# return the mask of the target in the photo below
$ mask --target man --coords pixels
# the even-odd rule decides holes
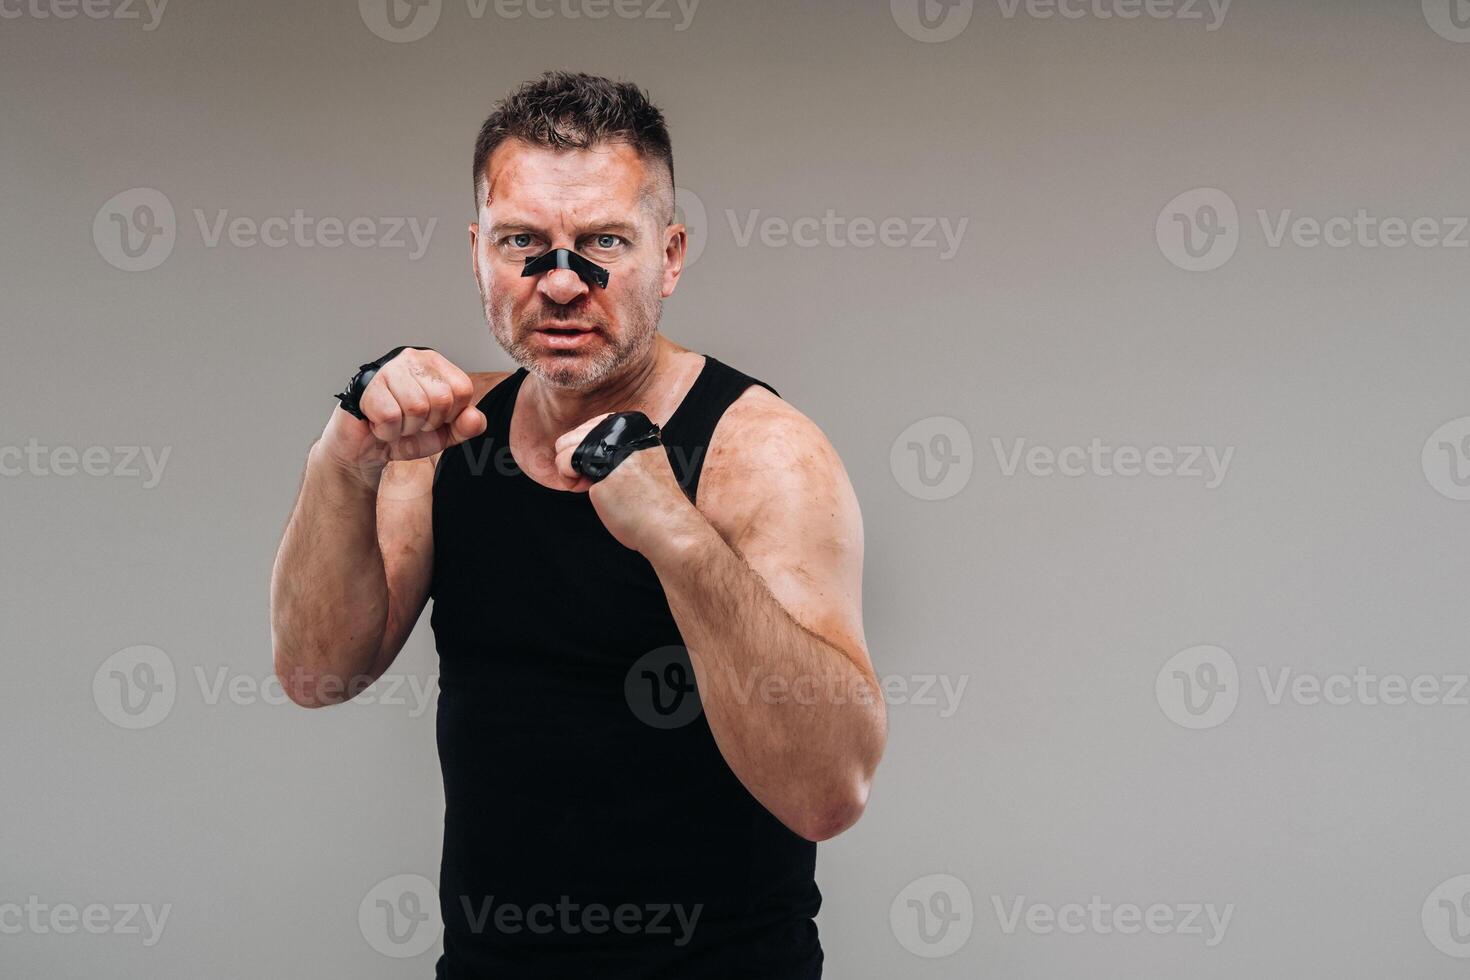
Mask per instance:
[[[767,980],[820,977],[814,845],[849,828],[862,812],[886,736],[886,715],[860,622],[862,530],[858,505],[838,456],[818,428],[764,384],[661,336],[658,319],[682,272],[687,230],[674,219],[673,158],[662,114],[635,85],[551,71],[501,101],[480,132],[473,165],[478,220],[469,226],[471,261],[491,332],[520,370],[467,374],[432,350],[406,349],[357,382],[310,451],[300,494],[280,547],[271,584],[275,669],[294,702],[314,707],[346,700],[389,668],[429,598],[441,669],[437,728],[446,799],[440,906],[446,927],[438,977],[757,977]],[[571,457],[609,412],[640,411],[661,428],[662,451],[635,450],[595,482]]]

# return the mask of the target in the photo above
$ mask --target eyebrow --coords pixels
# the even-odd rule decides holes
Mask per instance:
[[[617,219],[607,218],[591,220],[585,223],[585,230],[579,230],[578,237],[587,234],[598,233],[615,232],[631,238],[636,235],[638,229],[636,225]],[[493,221],[490,226],[489,232],[491,239],[497,239],[507,233],[531,232],[540,231],[533,222],[522,219],[510,218]]]

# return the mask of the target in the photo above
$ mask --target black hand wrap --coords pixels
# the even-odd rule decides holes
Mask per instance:
[[[600,481],[628,456],[637,451],[661,445],[660,428],[641,412],[633,411],[612,414],[593,427],[574,451],[571,461],[572,469],[594,481]]]
[[[556,269],[569,269],[577,274],[584,283],[606,288],[610,277],[609,271],[574,252],[565,248],[557,248],[537,256],[526,259],[521,276],[525,277]]]
[[[372,379],[381,367],[407,349],[426,350],[434,350],[428,347],[405,345],[396,348],[377,359],[362,365],[349,381],[343,391],[334,396],[339,400],[342,409],[359,419],[366,421],[359,404],[362,396]]]

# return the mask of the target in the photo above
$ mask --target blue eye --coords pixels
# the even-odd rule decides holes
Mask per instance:
[[[512,243],[513,247],[520,248],[526,248],[530,246],[533,236],[528,233],[519,233],[509,237],[509,241]],[[523,243],[521,239],[527,239]]]
[[[607,249],[614,248],[621,240],[618,236],[610,234],[603,234],[596,237],[597,247]]]

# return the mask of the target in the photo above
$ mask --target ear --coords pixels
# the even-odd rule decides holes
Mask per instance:
[[[468,225],[471,263],[471,269],[477,283],[479,282],[478,243],[479,226],[478,222],[472,222]]]
[[[661,294],[665,299],[673,294],[682,271],[687,247],[687,227],[680,223],[669,224],[665,230],[664,237],[663,258],[664,262]]]

